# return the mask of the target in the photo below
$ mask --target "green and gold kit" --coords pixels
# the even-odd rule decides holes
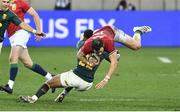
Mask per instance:
[[[8,9],[9,10],[4,11],[0,10],[0,41],[1,43],[4,39],[4,34],[8,26],[11,22],[15,24],[15,25],[19,25],[22,21],[12,12]]]

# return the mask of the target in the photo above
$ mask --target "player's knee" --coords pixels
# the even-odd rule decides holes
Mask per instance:
[[[139,44],[135,44],[130,48],[133,48],[131,49],[135,51],[140,49],[141,47],[141,45]]]
[[[50,88],[56,88],[62,86],[60,84],[60,80],[59,76],[54,76],[52,79],[47,81],[46,84],[48,84]]]
[[[9,62],[12,63],[17,63],[18,61],[18,59],[13,57],[9,57]]]
[[[24,66],[27,68],[32,68],[33,64],[27,62],[23,62]]]

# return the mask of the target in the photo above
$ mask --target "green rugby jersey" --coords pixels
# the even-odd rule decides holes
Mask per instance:
[[[22,21],[12,12],[8,9],[9,10],[4,11],[0,10],[0,41],[1,43],[4,39],[4,34],[8,26],[11,22],[15,24],[15,25],[19,25]]]
[[[95,73],[100,64],[102,60],[108,57],[110,55],[106,52],[102,52],[104,53],[100,56],[99,55],[100,60],[99,64],[93,67],[91,67],[85,64],[78,60],[78,62],[76,68],[74,68],[73,73],[75,74],[84,80],[90,83],[93,82]]]
[[[109,53],[104,51],[102,54],[102,55],[99,56],[100,60],[99,64],[93,67],[91,67],[87,65],[82,63],[81,61],[77,60],[77,64],[76,68],[74,68],[73,72],[78,76],[84,80],[91,83],[92,81],[93,83],[95,73],[100,64],[103,59],[105,59],[109,61]],[[84,40],[80,40],[77,44],[76,47],[78,50],[82,47],[85,42]]]
[[[83,40],[79,40],[76,45],[77,50],[78,50],[84,45],[85,41]]]

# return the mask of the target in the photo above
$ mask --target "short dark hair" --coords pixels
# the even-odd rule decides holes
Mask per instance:
[[[101,39],[99,38],[97,38],[93,40],[92,43],[92,49],[96,50],[94,51],[99,51],[102,46],[103,48],[103,43]]]
[[[83,35],[86,39],[90,38],[93,34],[93,30],[89,29],[85,30]]]

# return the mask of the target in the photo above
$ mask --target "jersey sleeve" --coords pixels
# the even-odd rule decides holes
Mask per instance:
[[[84,45],[84,41],[83,40],[79,40],[76,45],[77,50],[78,50]]]
[[[18,16],[13,13],[12,14],[11,22],[18,26],[21,22],[22,24],[22,22],[18,17]]]
[[[115,44],[113,40],[108,40],[107,42],[106,40],[105,46],[105,50],[109,53],[111,53],[115,51]]]
[[[110,62],[109,55],[109,53],[105,51],[102,53],[103,58],[108,61]]]

